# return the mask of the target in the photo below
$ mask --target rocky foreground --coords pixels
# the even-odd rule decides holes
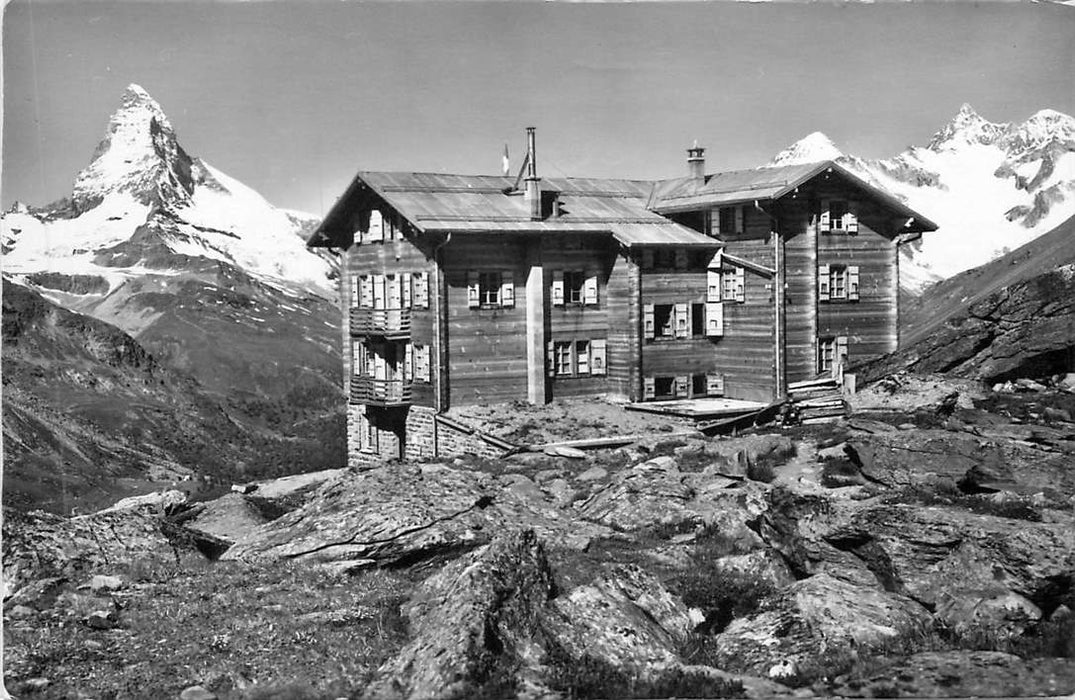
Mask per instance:
[[[924,696],[1064,695],[1075,692],[1075,425],[1067,419],[1075,394],[1038,387],[1003,395],[952,395],[952,385],[903,379],[861,396],[855,416],[843,422],[724,438],[654,438],[578,460],[528,453],[493,462],[463,458],[448,464],[392,465],[370,471],[340,470],[247,486],[214,501],[190,504],[179,492],[124,503],[80,518],[8,513],[4,523],[5,681],[22,698],[320,698]]]

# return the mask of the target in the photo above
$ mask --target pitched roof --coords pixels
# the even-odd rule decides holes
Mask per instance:
[[[352,191],[363,185],[369,187],[417,228],[424,231],[462,233],[551,233],[610,233],[624,245],[663,245],[717,247],[722,242],[676,223],[646,207],[653,185],[645,181],[581,178],[546,178],[541,180],[542,191],[558,192],[561,215],[537,221],[531,220],[529,206],[522,192],[513,190],[514,178],[497,176],[472,176],[426,173],[360,172],[346,194],[337,202],[310,239],[313,246],[327,238],[329,229],[343,225]]]
[[[684,178],[657,181],[587,178],[542,178],[541,190],[558,193],[561,215],[537,221],[530,219],[529,206],[522,192],[512,189],[516,182],[513,177],[405,172],[359,172],[309,239],[309,245],[334,245],[336,240],[349,240],[351,232],[346,230],[355,194],[364,187],[374,191],[420,231],[461,233],[610,233],[625,246],[654,245],[717,247],[722,242],[670,220],[666,215],[709,207],[778,199],[823,172],[834,172],[886,203],[901,215],[914,219],[917,230],[936,230],[936,224],[916,212],[888,192],[865,181],[833,161],[714,173],[703,180]]]
[[[690,178],[681,178],[658,182],[647,205],[653,210],[665,214],[694,210],[703,207],[724,206],[782,197],[809,180],[826,171],[835,172],[882,201],[901,215],[915,219],[920,230],[936,230],[937,225],[909,207],[889,192],[866,181],[833,160],[810,163],[722,172],[710,175],[703,181]]]

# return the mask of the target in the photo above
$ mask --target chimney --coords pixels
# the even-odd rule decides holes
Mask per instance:
[[[525,199],[529,206],[531,220],[542,220],[542,201],[540,187],[540,179],[537,175],[535,136],[535,127],[527,127],[528,150],[527,155],[527,171],[525,181]]]
[[[692,147],[687,150],[688,155],[687,164],[688,162],[689,175],[693,180],[704,181],[705,177],[705,148],[698,146],[697,141],[695,141]]]

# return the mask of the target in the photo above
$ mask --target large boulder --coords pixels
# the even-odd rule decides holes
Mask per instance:
[[[787,675],[816,661],[821,653],[836,653],[857,648],[881,648],[918,635],[930,625],[930,615],[923,607],[909,598],[845,582],[824,573],[793,583],[779,596],[766,601],[758,613],[734,620],[716,638],[716,657],[722,668],[749,673],[766,674],[777,665],[788,669]]]

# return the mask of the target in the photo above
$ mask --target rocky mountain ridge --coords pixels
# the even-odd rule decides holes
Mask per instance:
[[[769,164],[775,165],[831,159],[893,194],[940,225],[938,231],[924,235],[922,241],[906,249],[901,265],[901,285],[907,290],[918,294],[929,284],[987,262],[1051,230],[1075,213],[1075,118],[1051,109],[1040,110],[1021,123],[994,123],[985,119],[966,103],[954,117],[932,136],[927,146],[912,146],[894,157],[885,159],[866,159],[843,153],[829,138],[816,131],[778,154]]]

